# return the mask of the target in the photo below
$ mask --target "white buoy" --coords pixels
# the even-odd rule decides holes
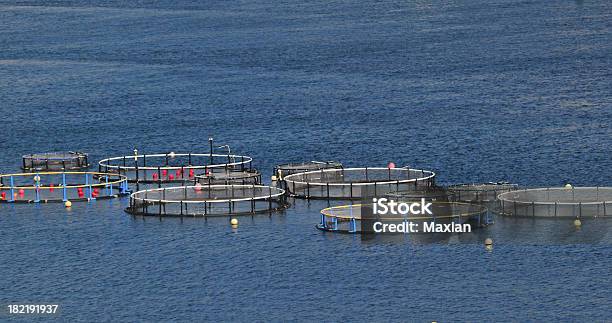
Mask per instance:
[[[574,222],[573,222],[576,227],[580,227],[582,224],[580,219],[575,219]]]
[[[493,244],[493,240],[490,238],[486,238],[484,242],[485,245],[488,246],[492,246]]]
[[[569,183],[568,183],[563,186],[567,189],[571,189],[574,187]]]
[[[170,158],[175,158],[175,154],[176,156],[175,152],[170,152],[169,155]]]
[[[272,176],[271,177],[272,182],[273,181],[277,181],[277,177],[274,175]]]
[[[238,219],[234,218],[233,217],[230,221],[230,224],[233,226],[237,226],[239,222],[238,223]]]
[[[68,200],[68,202],[67,200],[64,204],[66,208],[70,208],[72,206],[72,202]]]

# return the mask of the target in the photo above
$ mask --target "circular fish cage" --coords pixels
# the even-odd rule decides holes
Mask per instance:
[[[15,203],[38,203],[87,201],[92,200],[113,198],[128,194],[129,192],[127,177],[123,175],[93,172],[42,172],[38,173],[25,173],[0,175],[0,202]]]
[[[162,188],[139,191],[130,195],[130,205],[126,210],[129,214],[148,216],[196,217],[230,216],[235,215],[246,215],[260,213],[269,213],[285,209],[288,205],[284,190],[274,187],[258,185],[209,185],[205,186],[187,186]]]
[[[80,152],[49,152],[47,153],[42,153],[30,154],[22,156],[22,169],[24,172],[45,171],[71,171],[84,170],[90,167],[88,159],[88,154]]]
[[[294,174],[307,172],[319,170],[324,169],[339,169],[343,167],[340,162],[330,161],[325,162],[315,161],[309,161],[311,162],[290,163],[278,165],[274,168],[273,172],[278,180],[282,180],[285,176]]]
[[[386,198],[395,200],[396,201],[418,201],[424,199],[427,201],[433,201],[446,202],[453,201],[453,193],[441,187],[433,186],[435,187],[426,187],[422,189],[403,191],[393,191],[386,194],[385,195]]]
[[[224,154],[198,153],[164,153],[162,154],[140,154],[103,159],[99,163],[99,171],[107,173],[115,173],[127,176],[129,183],[181,183],[194,180],[197,172],[203,171],[205,173],[223,169],[228,170],[236,170],[243,171],[252,169],[252,158],[247,156]]]
[[[432,202],[431,208],[433,215],[420,216],[394,217],[389,217],[379,218],[384,221],[397,223],[407,221],[415,222],[452,223],[464,223],[470,221],[477,221],[477,223],[484,223],[488,217],[488,210],[485,206],[467,203],[455,202]],[[348,205],[329,207],[321,210],[321,218],[320,223],[316,226],[319,230],[331,232],[346,233],[353,233],[357,234],[366,232],[362,226],[362,213],[364,204],[354,204]]]
[[[458,184],[449,186],[448,189],[453,195],[454,200],[459,202],[478,203],[496,203],[498,195],[505,192],[513,191],[518,189],[518,185],[502,182],[496,183],[490,182],[492,183],[462,184]]]
[[[592,217],[608,217],[612,216],[612,187],[575,187],[570,188],[548,188],[526,189],[503,193],[498,196],[501,204],[500,214],[505,216],[526,217],[569,217],[573,218]]]
[[[222,169],[204,174],[195,176],[194,185],[200,184],[203,185],[216,185],[220,184],[225,185],[237,184],[244,185],[262,185],[262,176],[260,172],[254,169],[241,171],[240,170]]]
[[[288,194],[294,197],[309,199],[339,199],[350,200],[383,195],[392,191],[403,191],[419,189],[434,186],[435,173],[431,171],[405,168],[345,168],[341,169],[326,169],[289,175],[284,178],[283,185]]]

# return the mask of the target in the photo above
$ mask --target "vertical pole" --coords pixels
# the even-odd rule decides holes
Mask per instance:
[[[209,158],[209,165],[213,165],[213,137],[210,137],[208,138],[209,142],[210,153]]]
[[[14,186],[15,188],[14,182],[14,178],[12,174],[10,177],[10,188],[11,186],[10,193],[10,201],[13,202],[15,201],[14,196]]]
[[[66,202],[67,200],[67,194],[66,181],[66,177],[65,173],[62,173],[62,181],[63,197],[63,201]]]
[[[136,190],[139,191],[139,175],[138,158],[138,150],[136,149],[134,149],[134,161],[136,176]]]
[[[35,176],[35,201],[36,203],[40,202],[40,196],[39,189],[40,177],[37,172]]]

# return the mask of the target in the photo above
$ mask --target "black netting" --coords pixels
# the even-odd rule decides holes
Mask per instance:
[[[504,193],[499,196],[500,202],[500,213],[509,216],[534,217],[595,217],[612,216],[612,188],[608,187],[581,187],[579,188],[547,188],[520,190]]]
[[[130,213],[140,215],[167,216],[220,216],[250,214],[275,211],[287,207],[287,202],[283,190],[278,188],[266,186],[254,185],[201,185],[195,186],[172,187],[140,191],[131,195],[130,207],[126,210]]]
[[[393,191],[405,191],[425,188],[433,186],[435,174],[431,171],[401,168],[350,168],[346,169],[330,169],[290,175],[284,178],[283,185],[290,195],[301,198],[338,199],[358,199],[373,196],[380,196]]]
[[[89,168],[88,156],[86,153],[74,152],[51,152],[49,153],[44,153],[25,155],[22,158],[22,169],[25,171],[50,171],[73,170],[81,170]]]

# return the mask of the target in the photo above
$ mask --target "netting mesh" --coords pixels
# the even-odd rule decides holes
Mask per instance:
[[[383,195],[392,191],[408,191],[433,186],[435,174],[431,171],[403,168],[348,168],[346,169],[330,169],[289,175],[284,178],[283,185],[290,195],[301,198],[324,199],[358,199],[366,197]]]
[[[226,154],[178,153],[167,153],[163,154],[146,154],[108,158],[99,162],[99,168],[100,172],[118,173],[127,176],[130,182],[147,183],[179,183],[187,181],[193,181],[196,175],[209,173],[215,171],[221,170],[234,171],[243,171],[252,169],[252,158],[247,156]]]
[[[517,190],[519,185],[507,183],[482,183],[480,184],[461,184],[448,186],[448,190],[453,194],[454,201],[474,203],[484,203],[492,206],[496,205],[498,195],[505,192]]]
[[[419,222],[450,223],[448,222],[463,223],[470,221],[475,221],[478,223],[486,223],[488,216],[488,210],[485,206],[467,203],[451,202],[432,202],[431,210],[434,215],[423,215],[402,217],[398,215],[394,217],[383,217],[380,219],[389,222],[407,221]],[[321,210],[321,221],[317,226],[320,230],[336,232],[353,233],[361,233],[366,229],[362,227],[362,220],[363,204],[348,205],[331,207]]]
[[[225,169],[219,170],[213,170],[213,171],[203,175],[196,175],[194,184],[197,183],[204,185],[224,184],[225,185],[236,184],[245,185],[250,184],[255,185],[259,185],[262,183],[261,178],[261,174],[257,170],[253,169],[254,170],[237,171]]]
[[[43,153],[24,155],[22,158],[22,169],[25,171],[50,171],[73,170],[81,170],[89,168],[88,156],[86,153],[74,152],[50,152],[48,153]]]
[[[406,202],[413,201],[418,201],[423,198],[427,201],[437,201],[444,202],[453,201],[453,193],[441,187],[426,187],[422,189],[418,189],[405,191],[393,191],[386,194],[385,193],[385,197],[392,199],[396,201]]]
[[[196,217],[238,215],[277,211],[284,208],[288,205],[282,189],[267,186],[255,185],[197,185],[193,186],[172,187],[140,191],[132,194],[130,198],[130,206],[126,211],[133,214],[140,215],[167,216],[192,216]]]
[[[128,194],[129,191],[126,177],[115,174],[108,174],[92,172],[43,172],[37,173],[9,174],[0,176],[0,196],[2,202],[21,203],[76,201],[110,198]]]
[[[504,193],[499,196],[501,204],[500,214],[510,216],[533,217],[597,217],[612,216],[612,187],[581,187],[577,188],[545,188],[520,190]]]
[[[342,168],[342,164],[338,162],[330,161],[324,162],[314,161],[309,162],[291,163],[283,164],[279,165],[274,168],[274,174],[279,177],[277,179],[282,180],[285,176],[294,174],[307,172],[325,169],[337,169]]]

